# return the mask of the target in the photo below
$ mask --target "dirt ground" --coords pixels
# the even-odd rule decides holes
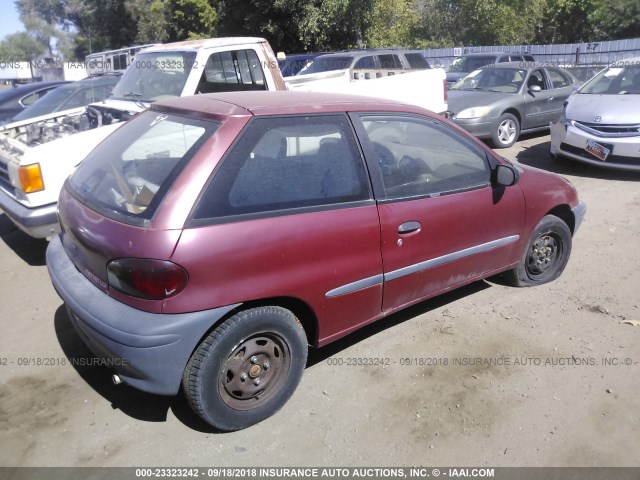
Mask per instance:
[[[15,229],[3,214],[0,219],[0,466],[390,466],[639,466],[640,410],[640,328],[623,322],[640,320],[640,174],[604,171],[575,164],[555,165],[548,158],[549,136],[529,136],[502,154],[511,159],[567,176],[589,206],[586,219],[575,239],[569,265],[559,280],[538,288],[518,289],[484,281],[416,306],[314,353],[296,394],[277,415],[247,430],[228,434],[214,433],[191,413],[182,397],[157,397],[112,384],[107,368],[90,365],[92,358],[71,327],[61,301],[50,284],[44,260],[46,242],[33,240]],[[389,358],[389,366],[349,366],[353,358]]]

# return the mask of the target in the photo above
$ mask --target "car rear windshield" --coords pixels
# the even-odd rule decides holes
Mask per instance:
[[[112,89],[116,84],[119,78],[114,76],[111,81],[108,77],[97,86],[92,80],[85,82],[81,81],[59,87],[51,91],[14,117],[13,121],[24,120],[61,111],[83,107],[92,103],[102,101],[110,94]]]
[[[581,94],[600,94],[611,95],[640,94],[640,64],[632,61],[622,61],[601,72],[588,82],[579,92]]]
[[[151,219],[164,195],[180,171],[202,144],[218,127],[217,123],[154,111],[147,111],[128,122],[108,137],[90,154],[69,179],[68,184],[77,197],[89,207],[111,218],[137,225],[144,225]]]
[[[496,59],[496,56],[462,56],[457,58],[456,58],[448,68],[447,71],[450,72],[471,72],[484,66],[490,64],[495,63]]]

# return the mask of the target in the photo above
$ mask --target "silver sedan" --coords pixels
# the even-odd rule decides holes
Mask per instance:
[[[567,102],[564,116],[551,126],[551,139],[550,152],[553,158],[563,158],[601,167],[634,171],[640,171],[640,57],[617,61],[602,71],[587,83]]]
[[[460,126],[478,138],[491,139],[496,148],[505,148],[513,145],[521,133],[526,133],[550,128],[549,123],[559,120],[562,115],[564,102],[576,90],[580,83],[574,76],[561,68],[536,66],[533,62],[517,62],[486,66],[473,72],[450,88],[448,102],[449,108],[448,117]]]

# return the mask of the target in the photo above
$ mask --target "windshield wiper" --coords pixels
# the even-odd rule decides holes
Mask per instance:
[[[143,96],[143,94],[141,93],[131,91],[124,94],[122,95],[125,97],[138,97],[138,98]]]

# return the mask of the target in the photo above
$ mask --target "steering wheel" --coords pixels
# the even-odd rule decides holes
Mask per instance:
[[[398,163],[399,170],[407,170],[415,172],[422,174],[431,174],[434,172],[427,163],[419,159],[406,155],[404,155]]]
[[[397,168],[396,160],[390,149],[382,144],[373,141],[373,148],[377,158],[381,171],[383,175],[390,173]]]

